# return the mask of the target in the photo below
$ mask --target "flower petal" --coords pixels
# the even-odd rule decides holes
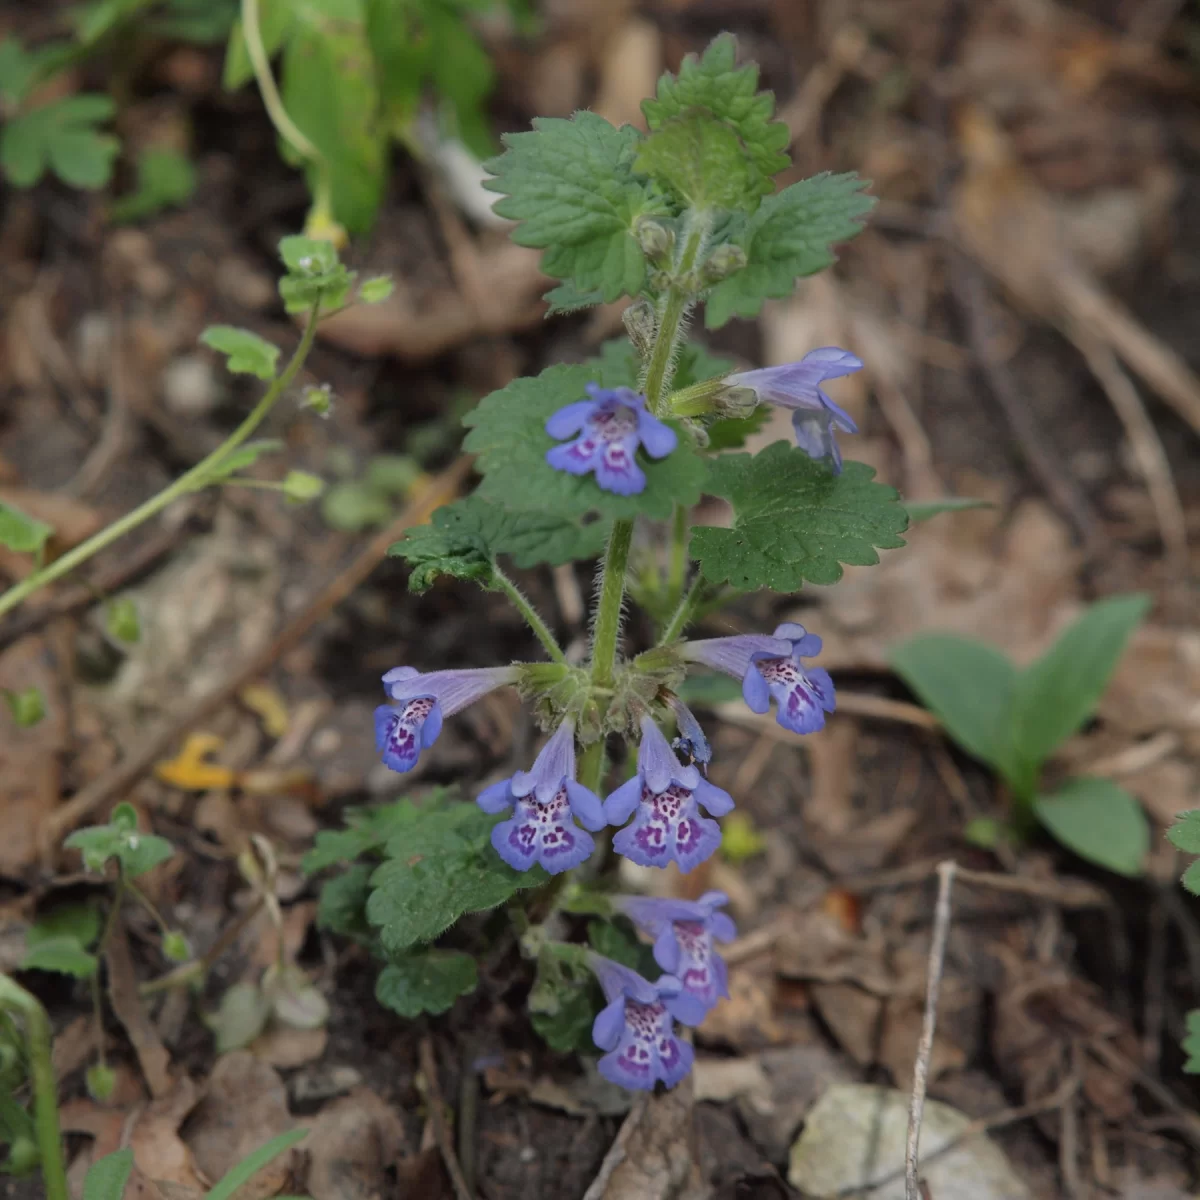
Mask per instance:
[[[569,803],[572,812],[585,829],[595,832],[606,827],[607,823],[603,802],[591,791],[569,777],[565,783]]]
[[[595,400],[582,400],[564,406],[551,415],[545,423],[545,432],[558,441],[578,434],[584,427],[595,408]]]
[[[614,1050],[620,1041],[625,1026],[625,997],[623,993],[615,996],[595,1017],[592,1030],[592,1038],[597,1047],[603,1050]]]
[[[651,458],[660,459],[674,451],[678,442],[677,434],[673,429],[647,412],[643,410],[639,413],[637,431],[642,445]]]
[[[680,949],[671,924],[667,923],[662,929],[655,941],[653,952],[656,963],[666,972],[674,974],[678,967],[680,959]]]
[[[511,793],[511,779],[503,779],[489,786],[477,795],[476,803],[485,813],[496,814],[512,807],[513,803],[513,797]]]
[[[828,672],[821,668],[810,668],[806,670],[808,682],[817,695],[825,712],[833,712],[836,708],[836,700],[834,684]]]
[[[529,772],[519,771],[514,774],[512,788],[514,796],[525,797],[532,792],[539,803],[547,804],[552,801],[565,779],[573,779],[575,774],[575,748],[573,722],[564,719],[538,754]]]
[[[617,826],[625,824],[641,802],[642,794],[642,779],[636,775],[609,794],[603,803],[604,816],[607,824]]]
[[[597,442],[584,438],[572,442],[554,447],[547,451],[545,457],[546,461],[552,468],[565,471],[575,475],[585,475],[593,470],[598,458],[600,448]]]
[[[742,688],[744,701],[751,710],[756,713],[766,713],[769,708],[770,691],[766,681],[760,673],[757,662],[749,665],[743,677],[743,684]]]
[[[785,656],[791,653],[791,643],[783,639],[764,635],[737,635],[733,636],[682,642],[679,647],[682,657],[688,661],[700,663],[738,679],[742,678],[755,655]]]
[[[704,779],[700,779],[693,793],[697,801],[708,813],[715,817],[720,817],[725,815],[735,807],[734,799],[727,793]]]
[[[690,790],[700,778],[699,772],[693,767],[684,767],[675,755],[665,737],[651,716],[644,714],[640,722],[642,737],[638,753],[638,772],[649,789],[657,793],[665,791],[674,780],[682,783]]]
[[[594,471],[596,483],[604,490],[620,495],[640,494],[645,488],[647,478],[635,460],[637,441],[635,436],[606,442],[594,460]]]

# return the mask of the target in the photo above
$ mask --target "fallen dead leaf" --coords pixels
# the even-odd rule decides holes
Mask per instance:
[[[584,1200],[696,1200],[706,1194],[693,1153],[693,1088],[690,1076],[672,1090],[638,1097],[601,1167],[599,1175],[585,1193]]]
[[[388,1175],[407,1147],[404,1129],[397,1113],[370,1089],[361,1088],[322,1109],[304,1143],[308,1156],[307,1191],[313,1200],[379,1200],[391,1194]]]
[[[41,693],[47,713],[39,723],[27,728],[18,728],[6,703],[0,698],[0,777],[4,782],[4,836],[0,841],[0,876],[18,876],[37,859],[39,847],[37,830],[59,804],[62,784],[62,756],[66,750],[67,710],[53,665],[50,647],[45,639],[31,636],[20,640],[0,655],[0,689],[18,693],[35,686]]]
[[[294,1069],[321,1058],[328,1043],[328,1030],[323,1027],[304,1029],[273,1027],[256,1038],[248,1047],[249,1051],[262,1061],[281,1070]]]
[[[94,1161],[127,1145],[133,1150],[135,1163],[148,1179],[160,1188],[170,1184],[203,1193],[205,1183],[199,1176],[191,1151],[178,1134],[179,1127],[197,1102],[198,1090],[189,1078],[183,1077],[171,1091],[144,1108],[136,1104],[129,1109],[106,1108],[84,1097],[61,1105],[60,1119],[64,1132],[89,1134],[94,1140],[88,1162]]]
[[[175,1087],[170,1072],[170,1055],[160,1038],[143,1005],[126,932],[119,920],[113,923],[105,954],[105,960],[108,970],[108,992],[113,1009],[130,1039],[152,1096],[158,1098],[166,1096]]]
[[[208,1090],[188,1126],[185,1135],[200,1168],[211,1180],[219,1179],[247,1155],[295,1124],[288,1111],[286,1089],[276,1070],[247,1051],[235,1051],[218,1059],[209,1081]],[[295,1149],[277,1157],[234,1193],[235,1200],[263,1200],[277,1193],[292,1173]]]

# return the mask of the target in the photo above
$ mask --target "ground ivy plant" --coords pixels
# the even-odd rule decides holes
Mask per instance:
[[[726,637],[688,638],[697,615],[742,592],[836,582],[844,564],[874,564],[881,548],[899,548],[909,518],[895,491],[874,481],[871,467],[842,460],[836,436],[856,426],[822,386],[863,366],[848,349],[817,346],[798,363],[738,372],[686,337],[699,310],[710,328],[756,315],[764,302],[834,262],[833,244],[855,236],[872,203],[856,175],[827,173],[775,190],[789,137],[752,65],[737,66],[733,38],[724,35],[663,79],[644,109],[648,131],[613,126],[594,113],[536,121],[488,164],[498,213],[516,221],[515,241],[541,250],[552,313],[628,298],[625,341],[607,344],[591,362],[552,366],[486,396],[464,420],[481,479],[473,494],[446,506],[392,549],[412,566],[410,585],[419,592],[446,575],[504,593],[526,621],[544,651],[540,661],[451,670],[430,662],[400,664],[382,677],[387,700],[375,713],[377,746],[388,768],[408,773],[454,714],[498,688],[517,688],[548,738],[529,766],[484,788],[470,805],[446,796],[355,814],[346,830],[321,837],[307,865],[313,871],[343,860],[356,864],[325,886],[320,919],[373,947],[385,960],[377,997],[402,1015],[440,1011],[475,984],[475,963],[460,949],[430,948],[462,916],[510,905],[525,952],[539,961],[529,1005],[535,1026],[554,1048],[600,1052],[600,1073],[629,1089],[677,1084],[689,1071],[693,1049],[676,1025],[697,1025],[726,989],[725,967],[713,946],[735,934],[719,891],[688,901],[608,894],[596,879],[608,837],[613,851],[644,867],[692,870],[715,854],[735,798],[707,780],[710,743],[679,693],[689,670],[722,672],[740,681],[747,706],[800,735],[821,728],[835,705],[834,683],[818,665],[821,638],[797,624]],[[601,557],[587,660],[573,663],[502,565],[560,564]],[[742,445],[771,404],[790,410],[796,437],[751,454]],[[636,654],[622,627],[631,599],[657,621],[657,642]],[[729,526],[692,525],[691,512],[703,494],[725,498],[733,508]],[[583,941],[571,940],[571,913],[593,916]],[[619,772],[609,754],[621,742],[627,749]],[[470,928],[447,940],[470,947]],[[497,945],[484,918],[482,944]]]

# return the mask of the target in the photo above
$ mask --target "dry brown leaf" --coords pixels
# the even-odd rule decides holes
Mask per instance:
[[[404,1128],[397,1114],[374,1092],[362,1087],[321,1110],[304,1144],[308,1157],[306,1188],[313,1200],[381,1200],[391,1194],[388,1176],[406,1148]]]
[[[1040,1101],[1053,1093],[1076,1068],[1073,1046],[1084,1046],[1090,1041],[1104,1041],[1122,1052],[1131,1061],[1138,1061],[1139,1045],[1135,1034],[1107,1009],[1096,987],[1057,968],[1019,961],[1005,955],[1007,978],[997,1000],[991,1033],[993,1053],[1008,1084],[1019,1086],[1025,1103]],[[1135,1111],[1135,1098],[1128,1079],[1089,1057],[1083,1059],[1081,1083],[1085,1096],[1100,1109],[1107,1121],[1127,1121]],[[1039,1123],[1052,1135],[1056,1118],[1039,1118]]]
[[[754,1050],[765,1046],[783,1044],[791,1040],[791,1030],[777,1017],[775,1001],[776,982],[767,963],[748,964],[731,967],[729,978],[729,997],[721,999],[707,1015],[696,1033],[707,1044],[725,1044],[742,1051]]]
[[[188,1127],[187,1141],[201,1170],[212,1179],[218,1179],[254,1150],[295,1125],[288,1110],[285,1086],[274,1069],[247,1051],[236,1051],[218,1058],[205,1096]],[[263,1200],[277,1193],[292,1173],[295,1149],[277,1157],[234,1194],[235,1200]]]
[[[1079,554],[1064,523],[1041,501],[1025,501],[1007,518],[1002,508],[953,513],[909,530],[905,551],[887,555],[873,568],[848,567],[835,590],[813,588],[823,607],[817,629],[825,641],[821,662],[832,669],[887,670],[890,649],[913,635],[932,630],[985,638],[1023,664],[1038,656],[1077,612]]]
[[[197,1102],[198,1090],[189,1078],[183,1077],[171,1092],[143,1108],[136,1103],[128,1109],[107,1108],[84,1097],[68,1102],[60,1108],[60,1118],[64,1132],[85,1133],[95,1138],[88,1161],[94,1161],[127,1145],[133,1150],[136,1167],[159,1188],[171,1185],[195,1190],[200,1195],[204,1190],[204,1182],[197,1173],[195,1160],[178,1133],[180,1126]]]
[[[142,1001],[124,926],[118,921],[113,923],[105,953],[105,960],[108,970],[108,991],[113,1010],[125,1029],[135,1050],[148,1087],[155,1098],[166,1096],[175,1087],[170,1072],[170,1055],[149,1018]]]
[[[61,1081],[88,1063],[98,1051],[100,1039],[95,1017],[89,1014],[76,1017],[53,1038],[52,1061],[56,1077]]]
[[[692,1080],[688,1077],[674,1089],[647,1096],[636,1101],[602,1165],[599,1175],[585,1194],[584,1200],[692,1200],[705,1194],[694,1155],[693,1104]]]
[[[496,334],[521,330],[541,321],[545,308],[538,297],[546,281],[540,273],[538,252],[504,242],[490,248],[478,257],[479,292],[487,301],[486,311],[478,311],[457,291],[446,290],[433,295],[418,295],[401,279],[392,295],[381,304],[353,306],[321,322],[320,338],[362,356],[394,355],[407,361],[424,361],[484,333]]]
[[[828,1048],[824,1039],[817,1037],[810,1043],[763,1051],[755,1057],[767,1079],[765,1093],[756,1089],[742,1093],[737,1099],[738,1112],[751,1136],[769,1162],[783,1162],[797,1130],[813,1103],[833,1084],[856,1082],[857,1076],[848,1060]]]
[[[880,998],[909,990],[919,991],[918,981],[900,981],[885,963],[886,948],[881,939],[855,935],[847,931],[837,917],[825,911],[807,911],[799,914],[780,934],[775,944],[775,967],[783,977],[825,984],[852,984],[858,989]]]
[[[152,1103],[134,1125],[129,1141],[136,1163],[149,1178],[157,1183],[168,1183],[203,1190],[203,1182],[197,1174],[195,1160],[189,1147],[181,1140],[178,1131],[184,1119],[196,1104],[198,1092],[191,1080],[184,1076],[176,1086],[173,1092]]]
[[[7,705],[0,697],[0,777],[3,781],[4,837],[0,839],[0,875],[19,876],[38,856],[37,830],[59,804],[62,782],[61,764],[67,737],[67,711],[54,669],[48,643],[42,638],[26,636],[0,655],[0,689],[18,693],[35,686],[42,694],[47,714],[34,727],[18,728]]]
[[[256,1057],[274,1067],[283,1070],[291,1070],[321,1058],[328,1043],[328,1030],[324,1027],[308,1029],[296,1029],[284,1027],[274,1027],[261,1035],[247,1047]]]

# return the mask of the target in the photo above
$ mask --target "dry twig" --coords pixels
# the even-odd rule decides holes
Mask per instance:
[[[905,1200],[921,1200],[921,1190],[918,1177],[918,1158],[920,1131],[927,1089],[929,1066],[936,1024],[938,997],[944,968],[946,945],[950,928],[952,891],[958,864],[949,859],[936,867],[939,883],[929,957],[926,998],[922,1030],[916,1058],[905,1155]]]
[[[473,1200],[473,1195],[464,1178],[445,1115],[445,1104],[438,1081],[438,1071],[432,1039],[427,1035],[422,1038],[419,1049],[419,1061],[428,1115],[438,1147],[458,1200]]]

